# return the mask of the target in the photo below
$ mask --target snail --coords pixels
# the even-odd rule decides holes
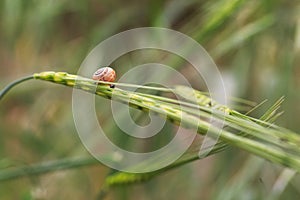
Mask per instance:
[[[93,74],[92,79],[98,81],[114,82],[116,78],[116,74],[115,70],[110,67],[103,67],[99,69]],[[111,84],[110,87],[112,88],[116,87],[115,86]]]

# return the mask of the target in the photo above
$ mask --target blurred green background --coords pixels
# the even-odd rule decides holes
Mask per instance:
[[[226,88],[230,95],[258,102],[268,99],[267,103],[253,114],[258,117],[281,96],[286,96],[282,109],[285,113],[278,119],[277,124],[300,133],[299,117],[300,113],[300,2],[279,0],[254,0],[250,1],[234,0],[198,1],[141,1],[131,0],[127,1],[65,0],[0,0],[0,83],[1,89],[10,82],[25,75],[48,70],[76,73],[84,58],[97,44],[110,36],[125,30],[139,27],[150,26],[170,28],[182,32],[199,42],[210,54],[224,77]],[[253,156],[236,148],[232,148],[205,159],[191,163],[162,175],[146,183],[116,188],[109,193],[108,199],[285,199],[295,199],[300,196],[300,179],[298,174],[288,184],[284,191],[279,190],[287,176],[282,172],[283,168]],[[9,93],[0,103],[0,168],[3,169],[54,160],[89,155],[77,136],[72,116],[72,89],[44,82],[30,81],[19,86]],[[0,182],[0,199],[93,199],[98,194],[106,174],[111,171],[106,166],[96,165],[48,173],[40,176],[33,176]],[[117,131],[111,123],[112,118],[107,118],[109,111],[107,107],[101,107],[101,102],[110,103],[97,97],[100,120],[107,124],[108,130]],[[176,67],[193,82],[195,78],[185,65],[181,65]],[[130,69],[131,65],[116,65],[115,70],[121,75]],[[131,59],[139,57],[131,54]]]

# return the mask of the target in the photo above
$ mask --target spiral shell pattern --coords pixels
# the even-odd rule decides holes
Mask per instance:
[[[101,81],[114,82],[116,78],[116,74],[115,70],[110,67],[104,67],[99,69],[93,74],[92,79],[94,80]]]

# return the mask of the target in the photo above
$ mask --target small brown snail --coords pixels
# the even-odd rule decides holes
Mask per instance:
[[[116,78],[116,74],[115,70],[110,67],[103,67],[99,69],[93,74],[92,79],[98,81],[114,82]],[[114,85],[110,85],[111,88],[114,88]]]

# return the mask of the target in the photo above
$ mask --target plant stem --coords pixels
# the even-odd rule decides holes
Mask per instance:
[[[29,80],[34,79],[33,75],[29,75],[31,76],[27,76],[17,80],[13,82],[8,85],[2,90],[0,92],[0,101],[1,101],[3,97],[4,97],[7,92],[15,86],[25,81]]]
[[[3,169],[0,170],[0,181],[11,180],[9,179],[14,179],[26,176],[43,174],[49,172],[53,171],[79,167],[89,165],[99,164],[100,162],[94,158],[89,156],[90,157],[81,157],[64,159],[47,162],[25,166],[15,168]]]

